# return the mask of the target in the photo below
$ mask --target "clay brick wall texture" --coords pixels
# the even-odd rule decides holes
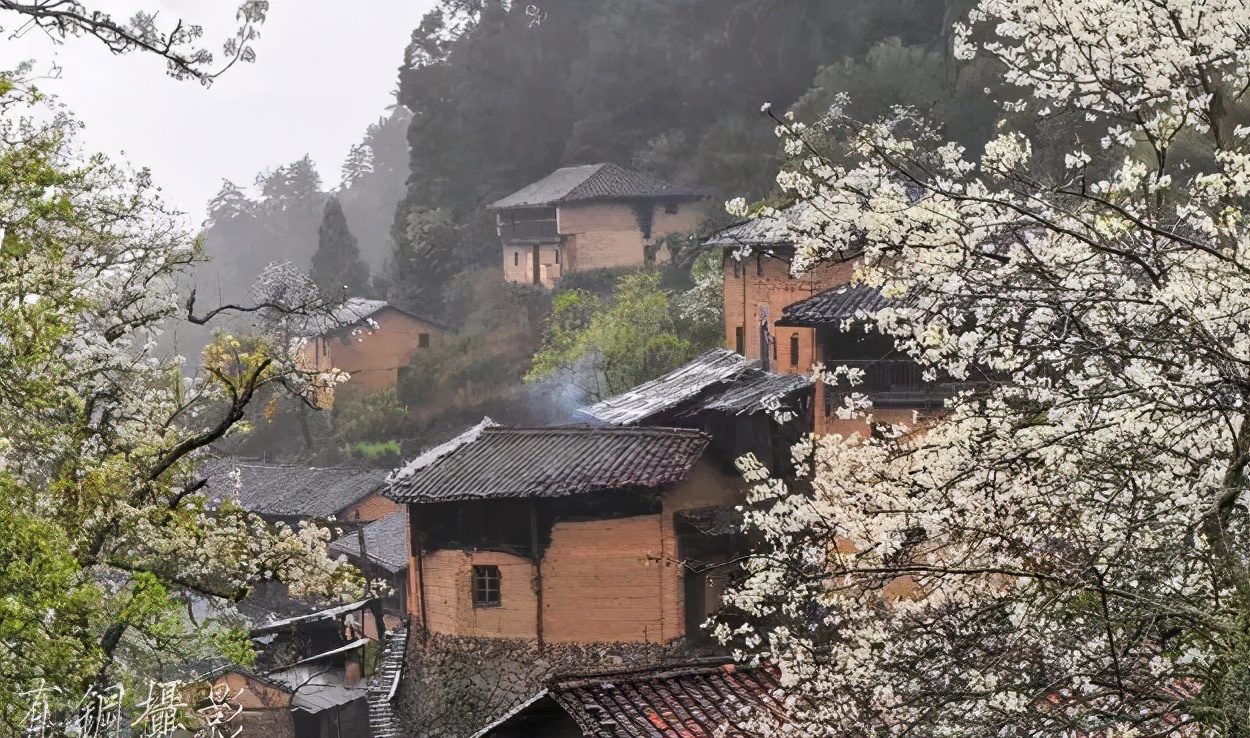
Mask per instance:
[[[816,338],[813,329],[777,327],[775,323],[785,307],[810,297],[813,293],[848,282],[853,272],[852,264],[824,265],[798,278],[791,276],[789,260],[764,256],[751,256],[736,265],[732,258],[726,258],[724,267],[725,347],[737,350],[737,334],[741,329],[744,340],[744,354],[748,359],[761,360],[764,347],[760,329],[761,319],[767,313],[769,370],[781,373],[809,373],[816,358]],[[791,354],[792,338],[798,338],[798,361],[793,363]]]
[[[564,205],[557,209],[557,230],[561,237],[561,244],[544,244],[539,247],[539,276],[541,283],[549,288],[566,272],[641,265],[646,263],[646,245],[671,233],[693,230],[701,222],[703,206],[699,203],[655,204],[652,209],[651,240],[644,239],[633,207],[629,203],[611,202]],[[504,279],[509,282],[534,283],[533,245],[504,243],[502,249]],[[656,254],[656,261],[663,262],[670,256],[666,249]]]
[[[314,365],[323,368],[336,368],[351,375],[349,381],[339,388],[339,392],[367,389],[392,389],[396,387],[399,368],[406,366],[419,349],[420,334],[428,334],[430,347],[441,345],[446,337],[443,331],[418,319],[389,307],[381,310],[371,317],[379,326],[348,338],[346,345],[336,336],[311,342],[306,350],[313,353]]]
[[[460,636],[531,639],[537,636],[537,600],[534,565],[526,558],[500,552],[440,550],[427,553],[423,562],[429,631],[437,633]],[[475,607],[473,600],[473,570],[475,566],[498,566],[500,573],[500,606]],[[414,614],[420,616],[419,604]],[[417,602],[415,595],[410,601]]]
[[[543,640],[553,643],[635,642],[660,644],[684,635],[684,570],[677,558],[677,541],[673,529],[673,516],[679,510],[741,502],[740,483],[701,463],[686,482],[664,496],[661,514],[616,519],[556,522],[542,562]],[[534,566],[526,559],[504,553],[475,551],[441,550],[425,554],[424,567],[429,629],[436,633],[461,636],[482,636],[531,639],[536,637],[538,601]],[[501,603],[499,607],[475,608],[472,602],[472,566],[496,565],[501,573]],[[409,568],[411,614],[420,618],[415,558]]]
[[[526,284],[533,284],[533,245],[523,244],[512,245],[505,244],[502,250],[505,281]],[[560,246],[555,244],[541,244],[539,248],[539,266],[541,283],[550,289],[562,275],[565,257]]]
[[[551,544],[544,558],[543,573],[544,605],[544,637],[551,642],[660,642],[664,640],[661,599],[666,577],[673,575],[661,563],[663,540],[660,515],[651,515],[611,520],[559,523],[554,527]]]
[[[666,575],[660,603],[663,613],[663,637],[665,641],[685,635],[685,610],[684,569],[678,558],[678,544],[674,530],[674,514],[682,510],[739,503],[744,501],[741,481],[717,471],[709,465],[701,464],[695,468],[687,482],[664,497],[662,506],[663,530],[662,548]]]
[[[344,514],[345,519],[367,522],[378,520],[392,513],[400,511],[400,506],[377,493],[366,498]]]

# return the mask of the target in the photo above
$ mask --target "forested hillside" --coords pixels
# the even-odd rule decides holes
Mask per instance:
[[[443,0],[424,19],[403,51],[394,112],[369,128],[362,142],[352,146],[338,182],[326,183],[307,158],[258,175],[253,191],[226,182],[211,206],[205,237],[211,263],[198,272],[201,293],[226,300],[241,299],[260,270],[272,261],[290,261],[299,271],[310,272],[328,197],[337,197],[371,278],[352,290],[462,329],[456,341],[415,363],[395,402],[409,407],[411,423],[369,441],[429,442],[482,413],[533,422],[550,417],[552,396],[572,407],[579,399],[547,387],[540,401],[521,382],[536,354],[553,355],[541,342],[550,299],[501,282],[496,224],[487,204],[563,166],[612,162],[710,192],[712,218],[703,231],[729,221],[718,204],[736,196],[757,200],[774,194],[774,176],[784,162],[774,125],[762,105],[814,124],[835,103],[866,119],[900,103],[951,122],[948,133],[974,149],[986,139],[1001,112],[984,90],[1002,87],[991,61],[957,62],[950,51],[949,24],[965,12],[968,0],[553,0],[528,5],[498,0]],[[669,357],[675,362],[719,337],[718,290],[701,290],[698,299],[708,305],[691,313],[688,298],[671,300],[673,315],[641,329],[662,342],[675,324],[702,337]],[[676,258],[661,279],[669,292],[691,289],[698,237],[669,239]],[[604,299],[604,321],[610,313],[615,274],[568,280],[562,289],[589,288]],[[711,327],[692,324],[680,312],[702,315]]]
[[[718,202],[733,196],[764,197],[781,160],[771,121],[759,113],[763,102],[783,110],[803,99],[815,115],[824,89],[812,89],[813,81],[856,81],[857,74],[820,73],[823,67],[849,64],[875,76],[887,89],[872,94],[911,103],[917,96],[904,87],[915,72],[953,75],[942,33],[949,3],[934,0],[548,0],[536,6],[492,0],[445,0],[414,32],[400,71],[399,102],[414,112],[408,135],[411,173],[407,193],[395,217],[396,276],[415,305],[433,309],[439,302],[437,286],[471,265],[493,265],[496,258],[494,226],[484,205],[562,166],[609,161],[710,190]],[[892,39],[883,50],[870,53],[884,39]]]

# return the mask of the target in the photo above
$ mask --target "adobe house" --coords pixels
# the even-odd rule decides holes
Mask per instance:
[[[697,190],[673,184],[608,163],[563,168],[488,206],[497,212],[498,231],[502,244],[505,281],[541,285],[550,289],[565,273],[615,267],[636,266],[668,258],[651,249],[656,240],[671,233],[693,230],[703,218],[699,205],[705,194]]]
[[[284,522],[290,525],[309,519],[371,522],[399,511],[399,507],[383,496],[386,473],[380,470],[350,467],[332,467],[324,468],[271,464],[226,457],[206,462],[200,472],[207,480],[204,493],[209,499],[233,499],[242,507],[272,522]]]
[[[699,428],[711,436],[710,454],[728,471],[733,471],[735,459],[752,452],[760,462],[774,473],[783,475],[791,470],[791,449],[813,426],[814,380],[809,374],[780,374],[762,371],[751,360],[725,348],[712,348],[679,368],[618,395],[579,409],[579,414],[595,422],[619,426],[669,426]]]
[[[847,366],[864,370],[863,382],[850,390],[864,395],[872,401],[874,419],[880,422],[914,424],[942,409],[945,400],[960,391],[980,386],[985,380],[960,381],[939,377],[934,381],[925,381],[923,369],[910,357],[896,349],[892,338],[862,328],[846,330],[863,313],[871,314],[885,304],[879,289],[860,284],[844,284],[823,290],[806,299],[785,307],[776,323],[779,329],[807,330],[812,334],[815,358],[829,367]],[[843,405],[849,388],[843,384],[835,388],[819,381],[816,388],[814,428],[817,433],[867,433],[868,429],[862,420],[846,420],[837,417],[837,409]]]
[[[333,391],[396,390],[400,373],[418,352],[443,345],[448,337],[457,333],[453,328],[399,309],[381,300],[351,298],[335,308],[329,316],[309,320],[303,328],[305,344],[302,350],[307,370],[318,372],[340,371],[350,374],[348,381]],[[326,410],[333,404],[332,393],[325,393],[317,399]]]
[[[739,482],[703,458],[711,438],[696,429],[591,427],[504,428],[485,422],[396,472],[385,495],[408,506],[411,552],[408,602],[411,615],[432,634],[534,640],[540,643],[664,643],[698,632],[698,627],[719,605],[719,591],[707,574],[741,551],[733,531],[701,523],[744,501]]]
[[[801,204],[783,210],[775,217],[750,220],[721,231],[704,243],[706,247],[720,250],[725,258],[723,279],[725,346],[758,363],[761,370],[789,374],[809,374],[818,354],[813,329],[795,326],[781,327],[776,322],[785,307],[805,299],[826,288],[847,283],[854,272],[852,263],[824,265],[796,277],[791,272],[796,238],[808,206]]]
[[[852,284],[855,254],[849,254],[844,262],[820,265],[797,276],[791,273],[797,239],[803,234],[810,205],[801,203],[782,210],[775,216],[747,221],[719,232],[705,243],[708,247],[721,249],[724,255],[725,344],[748,359],[756,360],[763,369],[781,373],[810,374],[815,363],[830,368],[846,365],[865,370],[865,382],[853,390],[872,399],[874,420],[890,423],[913,423],[936,411],[953,392],[976,385],[942,380],[926,384],[919,366],[894,348],[891,338],[858,330],[843,331],[844,324],[853,323],[861,312],[874,312],[884,304],[878,289]],[[848,392],[815,382],[810,429],[817,433],[870,432],[863,420],[843,420],[836,416]]]
[[[657,667],[578,674],[553,678],[546,687],[505,716],[475,734],[473,738],[646,738],[763,738],[767,734],[751,723],[756,716],[778,717],[785,709],[777,673],[768,667],[744,668],[720,661],[702,661]]]

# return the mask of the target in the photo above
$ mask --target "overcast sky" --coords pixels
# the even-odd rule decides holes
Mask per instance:
[[[219,190],[223,177],[249,188],[256,173],[311,154],[325,183],[334,184],[348,149],[393,101],[398,69],[410,34],[434,0],[272,0],[269,15],[255,44],[257,62],[237,65],[207,89],[192,81],[177,82],[165,75],[164,60],[143,53],[115,58],[91,38],[73,39],[58,47],[36,30],[11,39],[21,18],[0,12],[0,68],[10,68],[23,59],[35,59],[37,73],[59,65],[59,78],[38,82],[43,89],[58,96],[86,126],[81,139],[82,147],[116,156],[121,152],[135,166],[148,166],[168,201],[187,213],[195,227],[203,220],[207,201]],[[89,7],[115,12],[137,7],[160,12],[158,19],[182,18],[205,27],[204,45],[219,57],[221,44],[232,32],[237,0],[88,0]]]

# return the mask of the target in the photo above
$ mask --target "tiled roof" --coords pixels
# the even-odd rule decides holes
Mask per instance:
[[[690,416],[705,411],[742,415],[763,411],[765,398],[782,398],[811,386],[814,381],[807,375],[778,375],[754,368],[751,362],[738,354],[723,348],[714,348],[675,370],[618,395],[580,409],[579,413],[600,422],[622,426],[636,425],[666,413]]]
[[[388,634],[379,659],[378,669],[371,679],[368,691],[369,721],[374,738],[394,738],[402,733],[398,723],[394,700],[402,675],[407,650],[408,626],[404,625],[392,631]]]
[[[362,322],[388,305],[385,300],[373,300],[361,298],[349,298],[342,303],[334,307],[325,315],[310,316],[304,320],[301,330],[307,335],[319,335]]]
[[[234,610],[250,623],[252,627],[260,627],[271,622],[310,614],[332,606],[321,600],[314,601],[293,598],[289,594],[288,585],[279,582],[264,581],[253,584],[247,596],[233,606]]]
[[[375,314],[388,307],[410,316],[439,330],[451,333],[457,332],[454,328],[435,321],[392,306],[386,301],[361,298],[349,298],[342,303],[332,308],[327,314],[304,317],[300,330],[301,334],[307,336],[319,336],[362,323]]]
[[[848,284],[824,290],[804,300],[783,308],[781,318],[774,324],[784,327],[810,327],[832,325],[837,325],[845,320],[855,318],[859,312],[872,313],[882,308],[885,303],[879,288]]]
[[[571,677],[554,681],[548,689],[550,695],[580,727],[584,735],[599,738],[755,738],[764,735],[749,728],[753,716],[763,710],[778,716],[782,709],[777,678],[767,668],[737,669],[731,664],[725,664]]]
[[[691,199],[702,197],[703,193],[695,189],[668,183],[646,174],[626,169],[610,163],[561,168],[545,177],[490,205],[490,209],[505,209],[521,207],[535,207],[590,200],[609,199],[684,198]]]
[[[753,218],[729,227],[718,232],[705,242],[705,246],[722,248],[744,246],[767,247],[777,247],[792,246],[795,241],[796,230],[812,211],[812,205],[802,202],[778,211],[775,216]]]
[[[468,429],[459,435],[441,444],[426,450],[400,468],[391,473],[387,478],[388,483],[408,477],[417,471],[430,465],[456,450],[465,444],[476,440],[484,428],[500,426],[488,417],[484,417],[482,421]]]
[[[398,502],[413,503],[505,498],[558,497],[627,488],[658,488],[684,480],[707,446],[711,438],[700,431],[672,428],[598,428],[570,426],[528,429],[492,427],[484,428],[476,439],[408,477],[391,482],[385,496]]]
[[[290,517],[326,518],[337,515],[381,488],[387,474],[379,470],[343,467],[323,468],[263,464],[230,458],[209,461],[200,471],[209,480],[203,494],[211,499],[233,498],[245,509],[263,515]],[[236,491],[231,475],[237,469],[239,473],[239,486]]]
[[[580,409],[579,413],[599,421],[615,425],[631,425],[662,412],[670,410],[698,396],[710,387],[724,382],[742,374],[750,365],[745,357],[723,348],[712,348],[679,368],[618,395]]]
[[[781,400],[793,394],[813,387],[815,381],[811,375],[803,374],[779,375],[751,368],[722,388],[713,391],[684,411],[685,416],[707,411],[738,415],[747,415],[766,410],[765,401],[771,399]]]
[[[400,571],[408,566],[407,529],[407,512],[400,511],[364,525],[363,531],[368,558],[392,573]],[[331,543],[328,548],[332,554],[340,554],[356,557],[360,555],[358,533],[354,530],[349,530],[341,537]]]
[[[265,634],[307,623],[336,619],[363,609],[371,603],[374,599],[367,599],[334,606],[313,612],[267,623],[252,629],[250,633],[254,638]]]
[[[347,684],[345,675],[341,669],[311,669],[296,667],[268,673],[268,678],[283,684],[292,692],[291,708],[315,714],[367,698],[370,679],[366,678],[351,686]],[[367,642],[363,640],[352,646],[357,649]]]

